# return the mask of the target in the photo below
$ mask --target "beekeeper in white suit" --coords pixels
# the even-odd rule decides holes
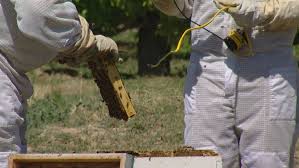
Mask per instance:
[[[294,134],[295,122],[297,80],[296,76],[297,70],[296,63],[293,57],[292,43],[297,30],[299,19],[299,0],[214,0],[176,0],[177,6],[182,10],[183,14],[178,10],[173,0],[153,0],[156,7],[166,14],[180,17],[184,14],[199,24],[206,23],[220,8],[229,7],[226,13],[221,13],[207,29],[223,38],[227,37],[230,30],[236,25],[245,29],[252,44],[252,54],[248,55],[242,54],[235,54],[229,51],[223,41],[205,30],[196,30],[192,32],[192,47],[191,58],[185,86],[185,144],[198,149],[211,149],[216,151],[223,157],[223,168],[288,168],[290,161],[290,150]]]
[[[116,43],[112,40],[103,36],[94,36],[90,30],[85,19],[79,16],[75,6],[70,0],[0,0],[0,168],[7,168],[7,156],[13,152],[26,152],[26,143],[24,138],[25,130],[25,120],[26,100],[31,96],[33,91],[32,86],[25,73],[47,63],[54,58],[57,57],[66,63],[73,64],[84,62],[92,58],[93,53],[98,52],[101,54],[110,54],[116,56],[118,51]]]

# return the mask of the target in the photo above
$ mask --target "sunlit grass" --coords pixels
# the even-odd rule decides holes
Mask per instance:
[[[131,96],[137,112],[136,116],[127,122],[115,120],[109,117],[107,109],[102,99],[92,78],[86,78],[82,77],[89,71],[78,69],[77,77],[55,71],[56,68],[64,68],[60,66],[51,65],[51,69],[58,73],[49,73],[49,65],[45,66],[38,70],[30,74],[34,84],[35,92],[29,104],[28,115],[28,142],[31,152],[93,152],[107,150],[161,150],[174,149],[183,144],[183,88],[185,68],[188,61],[180,60],[176,60],[172,62],[173,68],[171,77],[140,77],[136,75],[137,71],[137,61],[131,59],[119,66],[120,73],[122,74],[125,84]]]

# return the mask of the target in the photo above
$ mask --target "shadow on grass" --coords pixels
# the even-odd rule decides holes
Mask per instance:
[[[137,78],[137,74],[124,73],[120,73],[121,78],[124,79],[136,79]]]
[[[49,75],[60,74],[67,75],[72,77],[76,77],[79,76],[79,72],[77,70],[69,68],[58,68],[52,69],[53,68],[49,69],[46,69],[42,71]]]
[[[74,77],[81,77],[85,79],[94,79],[90,71],[89,73],[89,70],[83,72],[82,74],[82,71],[80,76],[80,72],[81,71],[74,69],[70,68],[66,68],[62,67],[64,68],[54,68],[44,69],[43,72],[49,75],[51,75],[60,74],[69,76]],[[122,73],[120,71],[120,75],[122,79],[136,79],[137,75],[138,74]]]

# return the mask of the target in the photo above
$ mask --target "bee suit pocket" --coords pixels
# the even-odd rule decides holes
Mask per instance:
[[[270,90],[270,113],[269,115],[271,120],[294,120],[296,116],[297,92],[297,83],[296,79],[297,75],[297,72],[295,68],[279,68],[275,69],[272,69],[270,72],[269,84]]]

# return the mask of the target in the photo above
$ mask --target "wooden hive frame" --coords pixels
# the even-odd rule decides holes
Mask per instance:
[[[133,157],[130,155],[122,153],[109,153],[105,154],[24,154],[14,154],[9,157],[9,168],[126,168],[131,167]]]
[[[95,81],[106,104],[108,108],[110,116],[119,119],[127,120],[132,117],[136,114],[136,112],[133,106],[130,96],[126,90],[119,73],[117,68],[114,62],[109,60],[107,57],[99,56],[92,60],[88,62],[89,67],[95,79]]]

